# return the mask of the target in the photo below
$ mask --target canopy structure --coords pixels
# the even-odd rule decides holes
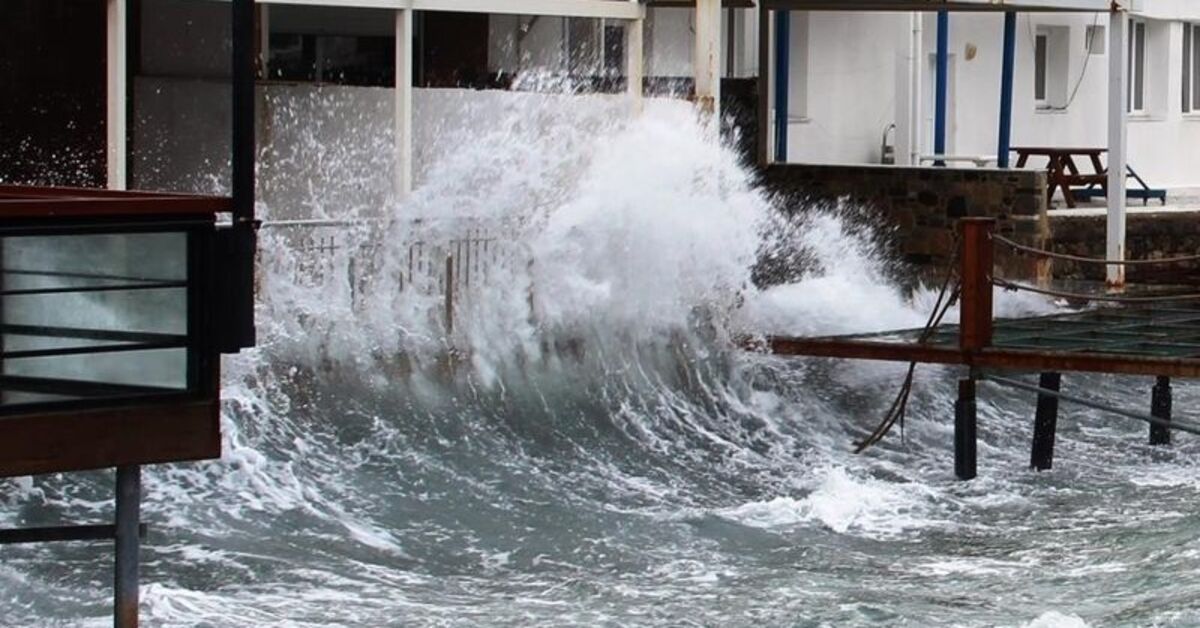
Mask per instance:
[[[1107,12],[1117,10],[1136,10],[1137,0],[925,0],[761,0],[762,7],[769,10],[827,10],[850,11],[983,11],[1004,12],[1008,11],[1027,12]]]

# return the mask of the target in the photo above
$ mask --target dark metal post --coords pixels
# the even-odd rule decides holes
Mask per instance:
[[[993,245],[991,237],[995,220],[988,218],[969,218],[961,220],[960,278],[961,282],[960,329],[960,348],[965,352],[974,352],[990,346],[992,338],[992,297]]]
[[[787,161],[788,143],[790,72],[790,12],[786,10],[775,10],[775,17],[775,120],[775,161],[782,163]]]
[[[948,95],[949,27],[949,11],[942,10],[937,12],[937,42],[935,92],[934,140],[934,153],[938,156],[944,156],[946,149],[946,138]],[[944,166],[946,162],[938,160],[933,163],[938,166]]]
[[[1152,390],[1151,411],[1152,416],[1170,422],[1172,414],[1172,391],[1169,377],[1159,376]],[[1153,445],[1169,445],[1171,441],[1171,432],[1169,426],[1150,424],[1149,443]]]
[[[758,166],[765,168],[770,162],[769,140],[770,134],[770,82],[771,78],[770,65],[770,11],[760,3],[759,7],[758,56],[758,101],[757,138]]]
[[[1000,121],[998,143],[998,166],[1005,169],[1009,166],[1011,142],[1014,70],[1015,66],[1015,51],[1017,16],[1016,12],[1009,11],[1005,13],[1003,44],[1000,114]]]
[[[121,466],[116,470],[115,563],[115,593],[114,628],[136,628],[138,624],[139,586],[139,554],[140,546],[139,529],[141,485],[140,466]]]
[[[959,387],[958,398],[955,404],[955,427],[954,431],[955,449],[955,473],[959,480],[969,480],[975,478],[977,473],[977,419],[976,396],[976,381],[973,375],[959,380]]]
[[[454,266],[454,259],[452,255],[447,255],[445,265],[445,287],[444,302],[445,326],[447,336],[452,335],[454,328],[454,283],[455,279]]]
[[[231,4],[232,60],[232,131],[231,146],[233,224],[227,262],[234,271],[226,276],[230,284],[230,310],[223,322],[221,351],[230,352],[255,345],[256,333],[253,316],[255,293],[254,270],[257,242],[255,210],[255,79],[258,61],[256,51],[256,13],[254,0],[233,0]]]
[[[1038,396],[1031,457],[1031,467],[1039,471],[1052,469],[1058,409],[1058,397],[1039,392]],[[1040,375],[1039,388],[1059,393],[1061,384],[1061,374],[1056,372],[1047,372]]]

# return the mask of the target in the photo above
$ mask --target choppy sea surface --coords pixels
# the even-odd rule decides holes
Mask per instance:
[[[1171,447],[1150,448],[1145,425],[1064,404],[1053,471],[1028,469],[1034,402],[1030,395],[980,384],[980,478],[964,483],[953,478],[952,408],[956,369],[920,367],[904,428],[861,456],[851,446],[874,428],[900,385],[904,365],[771,357],[739,349],[735,337],[758,333],[822,334],[919,327],[937,295],[897,288],[875,238],[834,210],[788,219],[683,104],[655,103],[633,118],[616,99],[581,105],[532,95],[429,168],[419,191],[365,227],[341,231],[338,251],[323,253],[284,227],[264,228],[259,315],[261,346],[224,360],[224,456],[218,461],[146,468],[142,616],[148,626],[1200,626],[1200,442],[1179,433]],[[0,626],[109,625],[110,555],[101,544],[0,547]],[[111,518],[111,472],[0,481],[0,526]],[[438,263],[414,269],[414,250],[444,254],[468,230],[497,248],[459,294],[454,329],[446,330]],[[1152,380],[1068,374],[1063,390],[1145,411]],[[803,260],[804,271],[771,283],[754,276],[765,261]],[[1053,311],[1055,304],[997,295],[1004,315]],[[1184,416],[1197,405],[1200,387],[1175,383],[1175,409]],[[289,216],[266,206],[267,220]]]

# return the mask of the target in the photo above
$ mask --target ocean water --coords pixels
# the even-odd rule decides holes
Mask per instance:
[[[904,365],[773,357],[740,350],[733,338],[758,333],[826,334],[920,326],[936,294],[908,294],[887,281],[889,260],[835,210],[788,221],[684,103],[652,102],[636,117],[619,100],[564,106],[561,100],[532,96],[438,158],[411,199],[390,205],[382,220],[339,231],[340,248],[316,253],[285,227],[263,229],[258,348],[224,359],[224,456],[218,461],[146,468],[142,620],[149,626],[985,626],[1200,626],[1199,445],[1184,434],[1170,448],[1147,447],[1145,426],[1064,404],[1053,471],[1028,470],[1034,399],[980,384],[980,479],[963,484],[952,477],[953,368],[919,367],[905,427],[860,456],[851,445],[874,428],[902,380]],[[0,547],[0,626],[109,626],[110,555],[102,545]],[[0,526],[110,518],[110,472],[0,481]],[[437,264],[413,270],[414,251],[433,251],[466,228],[494,234],[491,262],[460,289],[453,331],[444,326]],[[1149,379],[1068,375],[1063,389],[1138,409],[1148,407]],[[765,259],[805,259],[807,272],[792,284],[756,287],[752,271]],[[999,294],[1003,315],[1050,312],[1056,305]],[[1200,395],[1196,386],[1177,381],[1175,407],[1186,416]],[[323,216],[354,205],[351,199],[331,198]],[[264,206],[267,219],[287,215]]]

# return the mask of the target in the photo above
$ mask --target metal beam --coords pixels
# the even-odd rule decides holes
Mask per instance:
[[[1106,260],[1123,260],[1125,256],[1126,216],[1126,177],[1127,117],[1126,112],[1128,92],[1127,35],[1129,22],[1127,14],[1121,10],[1110,14],[1108,54],[1109,59],[1108,128],[1108,154]],[[1106,281],[1110,286],[1121,287],[1125,282],[1125,267],[1121,265],[1106,266]]]
[[[128,180],[127,117],[128,88],[127,51],[127,0],[107,0],[106,45],[106,176],[108,189],[126,190]]]
[[[638,19],[645,16],[645,8],[642,4],[623,0],[258,0],[265,4],[280,4],[356,8],[374,8],[381,9],[431,11],[541,16],[577,17],[629,20]]]
[[[998,136],[997,163],[998,167],[1005,168],[1009,167],[1012,128],[1013,87],[1014,78],[1017,13],[1010,11],[1005,13],[1003,40],[1000,116]]]
[[[1032,12],[1108,12],[1116,4],[1128,9],[1131,0],[1114,2],[1110,0],[761,0],[764,6],[769,9],[855,11],[975,11],[996,12],[1009,11]]]

